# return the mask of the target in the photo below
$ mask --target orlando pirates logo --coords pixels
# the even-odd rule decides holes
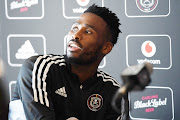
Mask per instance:
[[[90,96],[87,101],[87,105],[89,109],[93,111],[97,111],[100,110],[100,109],[103,105],[103,98],[98,94],[94,94]]]
[[[150,12],[151,12],[157,7],[158,1],[159,0],[136,0],[136,4],[139,9],[143,12],[147,12],[145,13]]]

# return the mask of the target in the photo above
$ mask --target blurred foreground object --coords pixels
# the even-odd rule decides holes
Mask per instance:
[[[11,101],[9,105],[9,111],[8,120],[26,120],[25,113],[24,112],[23,105],[21,101],[22,100],[14,100],[16,101]]]
[[[0,60],[0,78],[1,80],[4,72],[3,71],[3,63],[1,59]]]
[[[121,73],[121,77],[123,81],[123,86],[117,90],[117,91],[114,96],[112,100],[112,105],[115,110],[120,113],[121,108],[118,108],[118,103],[120,103],[122,98],[124,98],[126,102],[125,106],[124,107],[124,115],[123,120],[128,120],[129,118],[129,106],[127,100],[128,102],[128,92],[130,92],[132,90],[144,90],[145,88],[151,81],[150,75],[152,74],[153,68],[152,64],[150,63],[145,62],[145,63],[134,65],[127,68]]]
[[[8,114],[8,102],[6,98],[8,96],[6,95],[7,93],[4,87],[3,75],[4,75],[3,63],[1,59],[0,60],[0,120],[7,120],[8,116],[7,118]]]

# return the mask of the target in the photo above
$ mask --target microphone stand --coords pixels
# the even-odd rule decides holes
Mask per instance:
[[[129,120],[129,105],[128,94],[127,89],[129,88],[130,84],[125,84],[127,85],[122,86],[115,94],[112,100],[112,105],[115,110],[116,112],[117,110],[117,112],[122,114],[121,119],[122,120]],[[119,110],[118,103],[121,103],[120,109]]]
[[[123,107],[122,112],[122,120],[129,120],[129,104],[128,93],[127,93],[123,96],[123,100],[122,109]]]
[[[152,73],[152,68],[153,70],[152,64],[148,63],[142,63],[144,64],[140,64],[129,67],[124,70],[121,74],[122,80],[124,81],[124,85],[118,89],[114,96],[113,97],[111,104],[115,111],[119,112],[117,113],[122,113],[122,119],[120,120],[129,120],[129,107],[128,92],[132,90],[144,90],[147,85],[151,82],[150,74]],[[123,99],[123,103],[119,108],[118,106],[119,104],[117,103],[122,103],[121,99],[122,101]],[[122,108],[123,105],[123,110]]]

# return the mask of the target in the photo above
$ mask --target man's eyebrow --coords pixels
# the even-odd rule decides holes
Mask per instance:
[[[87,24],[84,25],[92,29],[97,32],[97,31],[94,26]]]
[[[81,23],[76,21],[74,22],[72,23],[74,24],[79,24]]]
[[[97,31],[94,26],[88,24],[84,24],[85,26],[90,28],[97,32]],[[80,24],[82,23],[77,21],[72,24]]]

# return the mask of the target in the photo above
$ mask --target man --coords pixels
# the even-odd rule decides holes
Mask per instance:
[[[27,120],[70,120],[74,119],[83,120],[115,120],[120,119],[120,115],[118,114],[112,109],[111,104],[112,97],[113,95],[119,87],[119,84],[109,75],[97,69],[99,65],[104,56],[110,52],[117,41],[117,38],[120,31],[118,27],[120,26],[119,20],[116,15],[104,7],[99,7],[95,5],[92,5],[80,16],[72,26],[67,38],[67,46],[66,55],[61,56],[59,55],[41,55],[32,57],[27,60],[22,67],[19,74],[18,79],[13,98],[13,101],[20,99],[22,101],[25,114]]]

